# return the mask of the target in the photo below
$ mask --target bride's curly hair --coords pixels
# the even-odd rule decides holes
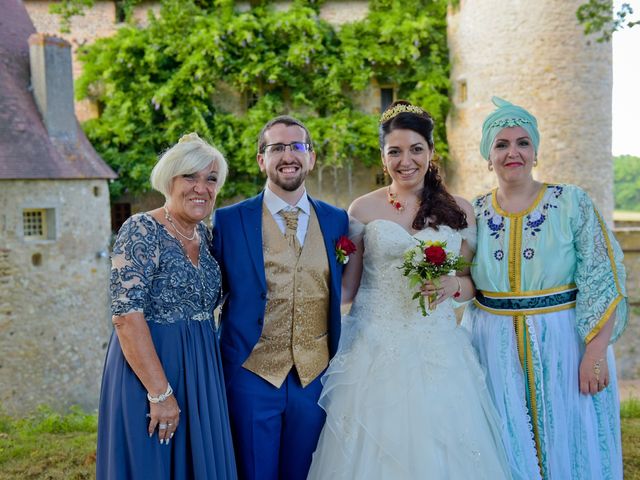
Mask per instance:
[[[466,213],[462,210],[451,194],[447,191],[439,173],[437,166],[432,158],[424,178],[424,184],[420,197],[420,205],[412,224],[412,229],[421,230],[429,226],[437,230],[439,225],[446,225],[455,230],[460,230],[467,227]],[[382,151],[384,148],[386,137],[392,130],[402,129],[411,130],[421,135],[427,142],[432,152],[434,148],[433,134],[434,126],[433,119],[428,112],[416,107],[404,100],[398,100],[390,105],[382,116],[383,121],[379,127],[379,143]],[[413,107],[408,111],[403,111],[402,105]]]

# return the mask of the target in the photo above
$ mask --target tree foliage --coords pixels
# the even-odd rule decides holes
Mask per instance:
[[[614,157],[614,172],[615,208],[621,210],[636,211],[640,212],[640,157],[628,155]]]
[[[585,34],[589,35],[592,34],[597,35],[596,41],[599,42],[609,41],[613,33],[624,28],[630,28],[640,23],[640,21],[635,21],[631,18],[634,12],[630,3],[622,3],[619,9],[614,11],[613,1],[609,0],[588,0],[578,8],[576,15],[578,20],[583,26]]]
[[[165,0],[157,17],[152,14],[146,29],[127,24],[113,37],[100,39],[80,53],[85,68],[77,84],[78,95],[99,101],[101,116],[83,125],[96,149],[121,177],[111,186],[114,197],[126,191],[137,193],[148,189],[147,179],[159,152],[174,144],[183,133],[195,130],[223,151],[230,165],[229,181],[223,192],[225,196],[248,195],[257,191],[262,183],[255,160],[257,135],[264,122],[276,115],[289,112],[307,123],[315,140],[320,164],[350,167],[358,162],[368,165],[378,162],[377,117],[360,112],[354,99],[365,93],[373,81],[394,84],[398,95],[429,109],[436,119],[445,119],[448,109],[448,53],[446,43],[446,0],[406,0],[402,5],[392,0],[372,0],[367,18],[336,29],[318,17],[317,2],[297,0],[285,11],[277,11],[265,1],[245,11],[238,11],[231,0],[207,2]],[[241,115],[226,110],[215,98],[235,98],[240,105],[251,99]],[[436,150],[446,157],[444,121],[438,121]]]

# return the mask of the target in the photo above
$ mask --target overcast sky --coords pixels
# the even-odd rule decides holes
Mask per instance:
[[[617,155],[629,154],[640,157],[640,24],[632,28],[616,32],[613,36],[613,125],[612,154]],[[640,18],[640,1],[631,1],[634,12],[634,18]]]

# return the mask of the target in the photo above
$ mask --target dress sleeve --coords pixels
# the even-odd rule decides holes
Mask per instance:
[[[363,233],[364,231],[365,225],[358,220],[353,217],[349,216],[349,230],[348,235],[350,239],[355,243],[357,243],[361,241],[363,237]]]
[[[573,228],[577,262],[575,280],[578,291],[576,307],[576,317],[578,332],[586,343],[590,342],[598,333],[613,312],[614,325],[610,343],[616,341],[626,326],[628,314],[628,304],[625,285],[626,275],[622,261],[623,253],[617,241],[603,220],[592,201],[584,191],[578,189],[577,200],[578,215],[574,217]]]
[[[159,255],[157,226],[153,220],[142,215],[137,215],[128,219],[121,228],[114,245],[111,259],[112,263],[110,282],[111,300],[111,315],[123,315],[136,312],[143,312],[148,300],[148,294],[152,277],[157,268]]]
[[[469,226],[459,231],[460,235],[461,235],[462,239],[466,241],[472,251],[475,252],[477,248],[477,225],[472,225],[474,226]]]

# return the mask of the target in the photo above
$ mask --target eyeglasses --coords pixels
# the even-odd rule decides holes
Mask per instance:
[[[262,149],[262,153],[267,153],[275,155],[283,155],[286,150],[288,146],[293,154],[301,154],[306,153],[313,150],[312,145],[308,143],[300,142],[293,142],[288,144],[281,143],[277,143],[265,145]]]

